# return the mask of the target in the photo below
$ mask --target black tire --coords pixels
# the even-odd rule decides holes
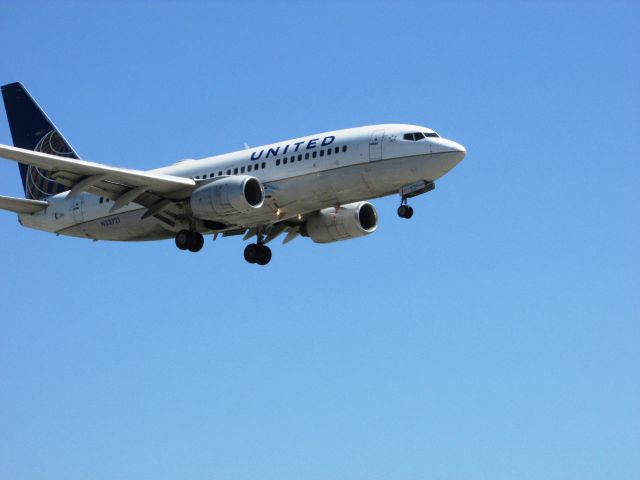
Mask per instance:
[[[262,245],[260,251],[260,256],[256,263],[260,265],[265,265],[269,263],[272,257],[272,253],[270,248],[266,246]]]
[[[175,241],[176,246],[181,250],[185,250],[189,248],[191,241],[192,236],[190,231],[186,230],[181,230],[176,234]]]
[[[192,232],[191,235],[191,241],[188,248],[189,250],[190,251],[194,253],[199,251],[203,248],[204,244],[204,239],[203,235],[198,232]]]
[[[412,207],[411,206],[407,206],[407,210],[404,218],[409,219],[412,217],[414,212]]]
[[[256,244],[250,244],[245,247],[244,253],[244,257],[247,262],[252,264],[256,263],[261,257],[261,253],[260,246]]]
[[[408,218],[407,215],[408,209],[411,208],[405,205],[400,205],[402,206],[398,207],[397,212],[398,216],[402,218]]]

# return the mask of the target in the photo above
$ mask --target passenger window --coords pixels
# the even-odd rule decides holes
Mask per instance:
[[[254,170],[258,170],[260,165],[261,164],[255,164],[254,166]]]
[[[276,166],[279,166],[280,164],[280,159],[277,159],[276,162]]]
[[[327,150],[327,155],[331,155],[332,153],[332,149],[330,148],[328,149]]]
[[[320,150],[320,155],[321,157],[324,156],[324,150]]]
[[[317,156],[317,151],[313,151],[312,154],[312,158],[316,158]]]
[[[263,170],[266,166],[266,162],[262,162],[261,167]]]
[[[286,166],[287,162],[287,159],[286,156],[283,160],[283,164],[285,164]]]
[[[219,171],[218,174],[218,176],[222,176],[223,172],[221,171]]]
[[[234,175],[238,174],[238,168],[234,168]]]
[[[342,147],[342,152],[346,152],[347,151],[347,147],[346,145]]]
[[[252,167],[254,167],[250,164],[247,168],[247,171],[250,172],[252,171]]]
[[[306,153],[305,156],[305,160],[308,160],[309,158],[309,153]]]
[[[299,154],[298,157],[298,161],[301,161],[302,159],[302,154]]]
[[[104,197],[100,197],[99,202],[101,204],[102,204],[104,199],[102,198]]]
[[[230,175],[231,174],[231,170],[229,168],[227,171],[227,175]]]
[[[334,152],[334,154],[338,154],[340,152],[340,148],[339,147],[335,147]]]

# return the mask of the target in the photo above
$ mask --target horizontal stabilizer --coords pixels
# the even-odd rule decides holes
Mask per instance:
[[[35,213],[44,209],[49,205],[46,201],[33,200],[18,198],[4,196],[0,196],[0,209],[7,210],[18,214],[31,213]]]

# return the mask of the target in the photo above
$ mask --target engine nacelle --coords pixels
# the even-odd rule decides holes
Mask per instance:
[[[214,180],[198,188],[191,194],[190,201],[191,212],[196,218],[215,220],[244,215],[251,213],[261,207],[264,201],[264,188],[261,182],[255,177],[244,175],[235,175]]]
[[[341,206],[336,211],[336,208],[326,208],[311,216],[301,228],[301,234],[310,238],[317,243],[327,243],[351,239],[367,235],[375,231],[378,223],[378,216],[375,207],[371,204],[367,202],[359,202]]]

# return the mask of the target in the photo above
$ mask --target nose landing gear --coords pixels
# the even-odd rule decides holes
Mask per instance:
[[[426,181],[422,180],[411,184],[403,186],[399,191],[401,198],[401,204],[397,211],[399,217],[406,219],[410,219],[413,215],[413,208],[408,205],[408,199],[415,196],[428,192],[434,189],[435,185],[433,181]]]
[[[410,219],[413,215],[413,208],[405,203],[408,201],[404,197],[403,202],[397,211],[398,216],[405,219]]]
[[[181,250],[188,250],[195,253],[201,250],[204,244],[204,239],[203,235],[198,232],[194,231],[186,230],[181,230],[176,234],[175,241],[176,246]]]

